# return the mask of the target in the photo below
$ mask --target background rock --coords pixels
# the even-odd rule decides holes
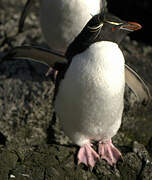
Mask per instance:
[[[71,144],[67,144],[67,139],[63,134],[59,126],[58,119],[54,119],[54,111],[52,101],[54,90],[54,84],[50,75],[47,79],[44,74],[47,70],[46,66],[34,63],[13,61],[9,58],[6,62],[1,62],[0,69],[0,179],[30,179],[34,180],[51,179],[92,179],[90,180],[99,179],[152,179],[152,163],[151,159],[152,155],[152,111],[151,104],[145,107],[137,102],[133,93],[126,87],[125,102],[125,107],[122,125],[118,133],[113,139],[114,144],[120,149],[123,155],[123,162],[119,161],[113,169],[103,160],[96,165],[92,172],[88,168],[83,165],[76,166],[76,154],[78,147]],[[17,34],[17,28],[19,17],[25,1],[9,0],[1,0],[0,9],[0,59],[10,48],[26,44],[38,44],[42,46],[47,46],[40,31],[38,19],[39,3],[35,0],[31,12],[27,18],[23,33]],[[127,63],[144,78],[151,88],[152,80],[152,47],[150,43],[146,38],[148,32],[146,31],[147,25],[144,25],[142,30],[127,38],[122,42],[121,46]],[[131,1],[124,2],[107,0],[109,10],[124,19],[134,20],[142,24],[146,22],[151,16],[149,10],[151,1]]]

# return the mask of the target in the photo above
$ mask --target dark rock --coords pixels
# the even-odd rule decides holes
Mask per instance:
[[[124,156],[123,161],[123,163],[119,164],[118,163],[118,168],[120,172],[121,178],[124,179],[137,179],[138,175],[140,172],[142,165],[141,161],[140,160],[135,153],[129,152],[131,153],[128,153]]]
[[[152,163],[151,162],[147,163],[147,164],[143,169],[139,177],[140,180],[151,180],[152,178]]]
[[[51,120],[53,113],[52,101],[54,90],[53,92],[54,87],[52,81],[47,78],[42,74],[34,73],[33,67],[30,71],[30,65],[23,63],[8,62],[1,64],[0,70],[1,74],[0,79],[0,111],[1,123],[0,130],[2,134],[8,138],[6,139],[10,141],[12,140],[17,143],[22,144],[35,144],[43,142],[46,138],[46,132]]]
[[[15,153],[10,151],[7,149],[1,150],[0,148],[0,178],[3,179],[8,179],[9,174],[11,170],[15,168],[17,163],[18,158],[16,154]]]

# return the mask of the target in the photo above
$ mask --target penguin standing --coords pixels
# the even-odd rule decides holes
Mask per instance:
[[[124,69],[125,63],[124,57],[118,45],[127,33],[140,29],[142,27],[138,23],[132,22],[125,22],[111,15],[102,13],[93,17],[87,24],[82,31],[69,46],[66,53],[66,56],[68,60],[68,65],[64,67],[64,70],[59,72],[57,76],[57,90],[55,102],[55,108],[56,112],[59,117],[61,124],[66,135],[69,136],[72,141],[80,147],[77,158],[78,158],[78,163],[83,163],[93,168],[97,160],[100,158],[107,160],[110,165],[114,165],[121,156],[121,154],[112,143],[111,139],[117,132],[121,124],[121,120],[123,111],[124,102],[125,73]],[[92,148],[91,141],[99,141],[98,153]]]
[[[59,71],[56,81],[55,104],[56,112],[60,119],[65,134],[69,136],[74,143],[81,147],[78,153],[78,162],[83,163],[93,168],[97,160],[100,158],[107,160],[110,165],[114,165],[121,156],[121,153],[113,146],[111,139],[117,132],[120,127],[123,109],[124,90],[125,82],[129,85],[138,97],[140,101],[148,100],[151,98],[149,90],[143,80],[129,67],[125,63],[123,55],[118,45],[127,33],[140,29],[142,27],[137,23],[123,21],[114,16],[101,11],[101,13],[93,17],[87,24],[81,32],[70,45],[65,53],[65,57],[55,52],[40,48],[28,46],[13,48],[4,59],[6,59],[11,56],[13,58],[38,60],[42,63],[46,63],[54,69]],[[92,148],[91,141],[99,141],[98,153]]]
[[[51,51],[37,47],[26,46],[22,47],[17,47],[13,49],[5,56],[3,60],[8,59],[9,56],[13,59],[26,59],[39,61],[42,63],[46,63],[54,69],[59,71],[56,81],[55,104],[55,108],[56,112],[59,117],[61,124],[66,135],[70,137],[72,141],[80,147],[77,157],[78,159],[78,163],[82,163],[93,168],[96,162],[100,157],[106,160],[111,165],[115,164],[122,154],[113,146],[111,139],[117,132],[120,127],[123,109],[124,90],[125,82],[132,87],[140,101],[149,100],[151,96],[148,88],[142,79],[129,67],[125,63],[123,55],[118,45],[127,33],[140,29],[142,27],[137,23],[123,21],[112,15],[102,12],[91,19],[80,33],[69,46],[64,56],[63,56]],[[99,145],[98,150],[98,154],[92,147],[92,141],[98,141]],[[59,57],[57,58],[51,58],[53,57]]]

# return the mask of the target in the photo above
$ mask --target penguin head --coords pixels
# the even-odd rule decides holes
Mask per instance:
[[[88,22],[80,33],[69,46],[65,55],[66,55],[67,59],[70,59],[75,55],[79,53],[80,53],[86,49],[92,44],[96,42],[105,41],[110,41],[119,44],[125,36],[129,33],[137,30],[142,28],[143,27],[139,24],[135,22],[130,22],[124,21],[113,15],[109,13],[105,13],[103,12],[99,14],[92,17],[90,21]]]
[[[119,44],[126,35],[131,32],[141,29],[142,27],[141,25],[135,22],[130,22],[124,21],[113,15],[109,13],[105,13],[104,15],[100,14],[97,15],[89,21],[85,31],[87,30],[88,31],[87,35],[93,38],[89,39],[93,42],[104,41],[110,41]]]

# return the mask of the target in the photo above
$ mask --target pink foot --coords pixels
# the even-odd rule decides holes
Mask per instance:
[[[107,160],[108,163],[112,166],[120,159],[121,159],[122,156],[120,152],[112,143],[111,138],[109,141],[103,142],[101,142],[100,140],[98,150],[100,156],[101,154],[101,158]]]
[[[87,143],[89,144],[86,144],[80,148],[80,149],[77,156],[78,160],[78,164],[83,163],[87,166],[91,166],[89,167],[93,168],[96,162],[99,158],[99,156],[94,150],[91,146],[93,145],[91,143]]]

